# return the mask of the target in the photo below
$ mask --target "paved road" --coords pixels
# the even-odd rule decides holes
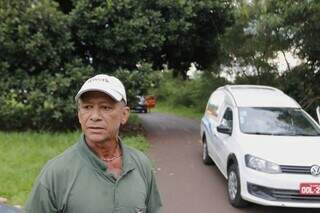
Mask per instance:
[[[165,208],[165,213],[207,213],[211,212],[224,213],[237,213],[241,212],[258,213],[311,213],[320,212],[320,210],[310,209],[277,208],[253,205],[248,208],[239,210],[230,206],[227,200],[226,187],[226,181],[223,176],[219,173],[216,167],[203,165],[201,159],[201,148],[199,130],[199,122],[188,119],[180,118],[174,116],[158,113],[150,113],[146,114],[140,114],[144,126],[147,131],[147,136],[151,144],[150,157],[155,161],[156,174],[157,180]]]
[[[1,204],[0,202],[0,213],[24,213],[22,210],[17,208],[8,206],[4,204]]]

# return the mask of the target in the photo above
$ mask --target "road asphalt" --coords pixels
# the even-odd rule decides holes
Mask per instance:
[[[229,205],[227,195],[226,181],[215,166],[206,166],[202,163],[201,156],[200,125],[200,121],[197,121],[165,114],[151,112],[153,113],[139,114],[147,133],[147,137],[151,145],[149,156],[153,160],[155,167],[155,171],[158,185],[163,201],[165,213],[207,213],[211,212],[224,213],[237,213],[241,212],[258,213],[311,213],[320,212],[320,210],[314,209],[303,209],[281,208],[261,206],[253,204],[244,209],[236,209]]]
[[[20,209],[13,207],[8,206],[4,204],[1,204],[0,202],[0,213],[24,213],[24,211]]]

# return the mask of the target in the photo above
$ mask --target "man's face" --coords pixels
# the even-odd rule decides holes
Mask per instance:
[[[111,140],[117,140],[119,128],[121,124],[123,124],[127,121],[129,114],[129,108],[125,106],[122,102],[117,102],[110,97],[104,93],[100,92],[93,91],[84,93],[79,101],[78,112],[78,118],[82,129],[88,142],[99,143],[104,143]]]

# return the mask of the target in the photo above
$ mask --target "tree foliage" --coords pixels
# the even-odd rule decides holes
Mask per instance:
[[[218,55],[220,47],[218,37],[224,32],[225,28],[233,23],[232,8],[231,1],[216,1],[212,0],[190,1],[185,0],[176,1],[160,0],[158,3],[158,7],[163,17],[165,41],[163,46],[159,54],[155,55],[154,63],[159,66],[163,64],[168,64],[170,69],[174,69],[174,73],[178,71],[185,78],[186,74],[191,62],[195,62],[199,69],[209,69],[212,65],[220,63]]]
[[[174,108],[174,107],[179,106],[191,108],[196,111],[203,113],[205,109],[208,99],[213,91],[219,87],[230,83],[226,78],[220,77],[213,73],[204,73],[203,75],[196,79],[188,81],[183,80],[171,77],[172,70],[167,70],[167,72],[163,73],[161,78],[159,87],[155,92],[158,100],[167,104]]]
[[[271,13],[280,15],[280,13],[282,17],[282,21],[280,24],[281,30],[282,28],[287,41],[289,41],[301,58],[306,59],[307,62],[313,66],[318,66],[319,68],[320,62],[320,14],[320,2],[316,0],[302,1],[295,0],[287,1],[277,1],[273,0],[268,4]]]
[[[87,63],[92,65],[98,72],[113,71],[120,67],[130,69],[134,69],[139,61],[148,60],[152,52],[158,52],[164,41],[164,36],[161,30],[162,22],[159,12],[147,8],[148,1],[119,0],[113,1],[100,1],[83,0],[79,1],[74,1],[74,7],[69,14],[71,21],[71,26],[73,34],[73,38],[77,52]]]
[[[263,83],[264,77],[271,72],[276,76],[277,72],[275,72],[276,66],[270,60],[276,57],[278,51],[284,51],[289,48],[289,45],[283,37],[283,36],[277,27],[282,18],[269,13],[265,1],[254,1],[250,4],[246,1],[240,1],[235,12],[235,23],[232,27],[228,28],[222,40],[222,47],[225,53],[225,63],[231,66],[239,65],[239,66],[244,68],[239,70],[241,75],[247,78],[251,75],[256,76],[257,83]]]
[[[249,1],[239,0],[235,12],[235,24],[231,27],[227,29],[222,41],[222,47],[224,51],[224,63],[230,66],[236,65],[239,67],[236,80],[237,83],[266,84],[276,86],[282,89],[297,100],[302,106],[311,112],[313,112],[316,106],[320,104],[320,93],[318,83],[320,80],[319,72],[320,48],[320,15],[320,2],[315,0],[306,1],[290,0],[292,1],[276,0],[262,1],[256,0],[248,2]],[[283,55],[288,69],[282,73],[277,70],[276,62],[274,60],[279,54]],[[297,54],[301,59],[301,64],[295,68],[291,67],[290,63],[286,57],[288,53]]]
[[[185,79],[187,69],[192,61],[201,69],[214,69],[221,63],[230,67],[236,65],[241,68],[236,81],[242,83],[252,83],[273,85],[281,88],[298,100],[305,108],[312,109],[320,103],[318,83],[320,79],[319,73],[320,43],[320,2],[316,0],[301,1],[297,0],[255,0],[251,1],[201,0],[196,1],[186,0],[76,0],[0,0],[0,62],[1,88],[0,101],[0,129],[45,129],[58,130],[74,128],[75,109],[73,97],[85,79],[97,73],[113,73],[123,80],[128,90],[129,101],[134,103],[134,97],[140,93],[147,93],[149,89],[158,84],[159,73],[153,73],[166,65],[173,70],[174,76],[180,75]],[[295,52],[302,60],[301,66],[294,68],[287,63],[288,70],[280,74],[273,59],[280,54],[286,56],[287,52]],[[187,83],[188,87],[195,88],[178,94],[181,99],[176,102],[191,101],[185,105],[194,106],[192,99],[202,98],[204,93],[195,91],[202,91],[211,81],[204,83]],[[213,82],[221,85],[225,81],[214,78]],[[248,67],[255,68],[248,71]]]
[[[207,68],[217,62],[218,57],[219,43],[217,39],[224,31],[225,27],[230,26],[233,20],[231,12],[232,8],[231,2],[220,0],[201,0],[197,1],[183,0],[172,1],[172,0],[143,0],[139,1],[133,0],[94,1],[90,0],[80,0],[74,1],[71,0],[67,1],[58,1],[60,5],[61,10],[68,14],[71,20],[72,35],[75,42],[75,47],[80,57],[90,64],[97,70],[114,70],[120,67],[131,70],[141,61],[151,62],[155,68],[160,69],[165,64],[174,69],[184,77],[186,77],[186,72],[191,62],[195,62],[201,68]]]
[[[143,64],[138,64],[137,68],[133,70],[124,69],[120,68],[113,74],[121,80],[126,87],[126,92],[128,105],[130,106],[134,106],[137,102],[138,101],[137,96],[144,96],[149,94],[150,90],[151,90],[159,86],[160,80],[160,73],[156,72],[152,69],[152,65],[148,63],[141,63]]]
[[[67,130],[76,126],[75,119],[75,107],[73,96],[82,83],[93,71],[92,69],[81,62],[74,54],[74,49],[69,26],[69,18],[57,9],[57,4],[48,0],[36,1],[28,0],[24,1],[14,0],[10,1],[0,0],[0,68],[1,82],[0,87],[1,91],[0,98],[0,129],[7,130],[24,130],[28,129],[47,130]]]
[[[71,40],[71,32],[68,26],[68,17],[56,9],[57,5],[49,0],[37,1],[28,0],[24,1],[15,0],[11,1],[1,0],[0,19],[0,57],[1,67],[12,74],[18,71],[26,72],[31,75],[38,74],[42,72],[48,72],[53,73],[61,70],[65,63],[70,60],[73,50],[73,46]]]

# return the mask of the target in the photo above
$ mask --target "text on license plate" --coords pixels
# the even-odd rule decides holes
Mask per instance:
[[[320,197],[320,183],[301,183],[300,186],[300,194],[303,195],[319,195]]]

